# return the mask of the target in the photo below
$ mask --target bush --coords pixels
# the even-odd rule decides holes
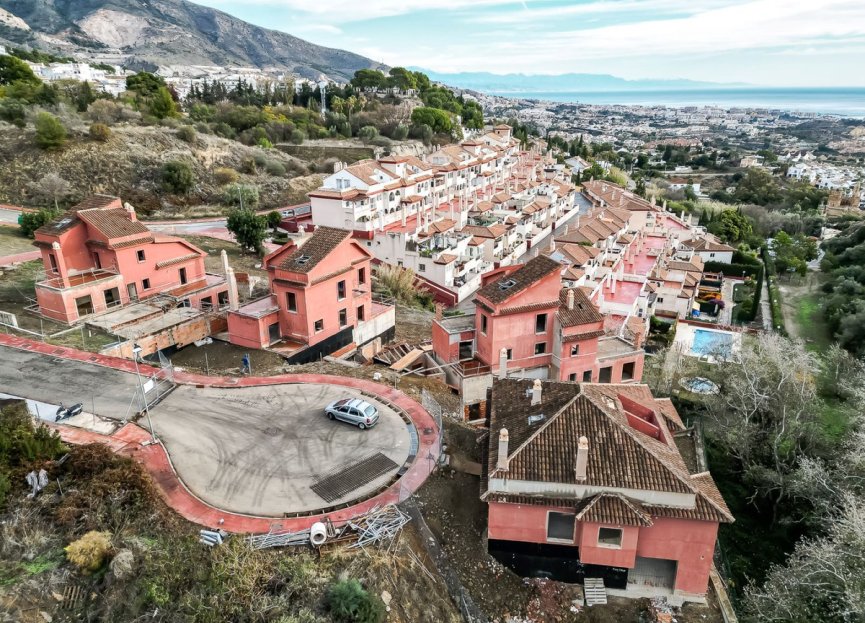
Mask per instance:
[[[272,143],[268,138],[264,137],[260,137],[257,141],[257,145],[262,148],[269,149],[273,147]]]
[[[194,144],[196,140],[196,132],[193,127],[188,125],[184,125],[177,130],[177,137],[181,140],[187,143]]]
[[[298,144],[298,145],[303,143],[306,137],[303,131],[297,129],[291,132],[290,138],[290,142],[294,144]]]
[[[270,228],[275,230],[279,225],[282,219],[281,214],[277,211],[274,210],[269,212],[266,216],[267,224]]]
[[[112,550],[110,532],[89,531],[77,540],[69,544],[65,549],[68,560],[81,570],[88,573],[98,571]]]
[[[280,162],[275,160],[268,160],[265,166],[267,173],[274,176],[284,176],[286,173],[286,169],[284,165]]]
[[[223,200],[226,205],[246,208],[250,208],[256,206],[259,200],[259,193],[257,187],[234,183],[227,187],[223,195]]]
[[[51,221],[60,214],[53,209],[41,209],[36,212],[23,212],[21,216],[20,225],[20,230],[21,234],[30,238],[34,238],[34,232],[39,228]]]
[[[378,623],[384,620],[385,616],[384,605],[378,597],[367,592],[356,579],[352,579],[338,581],[331,585],[326,597],[327,606],[334,620],[338,623]]]
[[[407,139],[409,134],[409,128],[404,125],[400,125],[396,127],[391,136],[392,139],[398,141],[402,141]]]
[[[378,131],[376,127],[369,125],[359,128],[357,135],[361,140],[368,141],[372,140],[378,136]]]
[[[24,103],[19,100],[8,97],[0,99],[0,119],[21,128],[25,127],[26,123],[26,109]]]
[[[35,121],[36,133],[36,142],[38,146],[46,150],[59,149],[65,144],[67,133],[66,129],[57,117],[47,112],[40,112],[37,116]]]
[[[238,172],[231,168],[225,167],[221,167],[214,170],[214,180],[219,185],[224,185],[237,182],[239,178]]]
[[[225,226],[235,237],[238,243],[243,249],[255,252],[260,255],[264,253],[263,241],[267,234],[267,219],[257,214],[244,203],[243,209],[233,209],[229,215]]]
[[[163,187],[170,192],[178,194],[185,194],[192,188],[195,182],[194,174],[190,165],[182,161],[170,161],[163,165],[161,173]]]
[[[89,135],[91,139],[100,142],[107,142],[110,138],[112,133],[110,129],[107,125],[100,123],[95,123],[90,126]]]

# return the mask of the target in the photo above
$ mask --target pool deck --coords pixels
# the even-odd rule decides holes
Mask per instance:
[[[742,333],[731,329],[705,326],[701,323],[697,324],[686,320],[679,320],[677,325],[675,339],[673,343],[673,349],[677,352],[689,356],[704,359],[710,363],[715,363],[716,359],[711,355],[694,352],[694,344],[698,330],[712,333],[716,333],[723,336],[728,336],[730,340],[730,352],[731,356],[735,356],[741,350],[741,345]]]

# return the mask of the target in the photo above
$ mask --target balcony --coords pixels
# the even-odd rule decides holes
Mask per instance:
[[[96,268],[67,275],[68,286],[64,282],[57,272],[53,272],[46,275],[46,279],[37,283],[36,287],[58,290],[69,289],[86,286],[102,281],[117,277],[120,273],[115,270],[109,269],[94,269]]]

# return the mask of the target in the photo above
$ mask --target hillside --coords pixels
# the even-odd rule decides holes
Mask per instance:
[[[348,80],[358,69],[383,67],[365,57],[342,50],[322,47],[285,33],[255,26],[220,11],[182,0],[151,0],[144,2],[133,0],[0,0],[0,8],[18,19],[6,18],[0,22],[0,40],[16,45],[26,44],[70,55],[96,56],[136,68],[153,68],[157,65],[208,65],[270,67],[282,69],[310,79],[318,79],[322,76],[341,82]]]
[[[216,169],[228,168],[239,172],[238,182],[259,188],[261,208],[275,208],[304,201],[306,192],[320,185],[321,175],[306,175],[310,166],[275,149],[264,150],[212,135],[199,134],[192,145],[180,140],[172,128],[130,125],[114,125],[111,138],[106,142],[89,141],[83,128],[72,130],[72,139],[62,151],[46,152],[33,146],[33,130],[3,126],[4,141],[0,142],[0,160],[5,163],[0,169],[0,202],[37,207],[46,203],[38,194],[38,181],[52,172],[69,182],[71,188],[62,203],[71,204],[93,193],[117,194],[130,202],[146,217],[201,216],[222,213],[227,209],[222,203],[223,187],[217,179]],[[160,172],[164,163],[174,159],[190,164],[196,181],[189,194],[181,197],[166,193],[161,187]],[[253,166],[255,162],[279,162],[288,171],[280,176],[267,172],[267,165]]]

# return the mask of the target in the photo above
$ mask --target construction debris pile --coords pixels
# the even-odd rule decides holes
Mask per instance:
[[[247,541],[256,549],[278,547],[310,545],[320,547],[335,544],[343,544],[351,548],[364,548],[371,546],[389,547],[404,526],[410,521],[410,517],[393,505],[388,505],[383,507],[375,507],[368,513],[350,520],[337,529],[328,518],[323,522],[316,522],[311,528],[294,532],[278,532],[272,531],[266,534],[248,537]]]
[[[675,623],[676,620],[673,615],[673,607],[668,603],[666,598],[662,596],[651,598],[649,609],[649,613],[650,621],[660,623]]]

